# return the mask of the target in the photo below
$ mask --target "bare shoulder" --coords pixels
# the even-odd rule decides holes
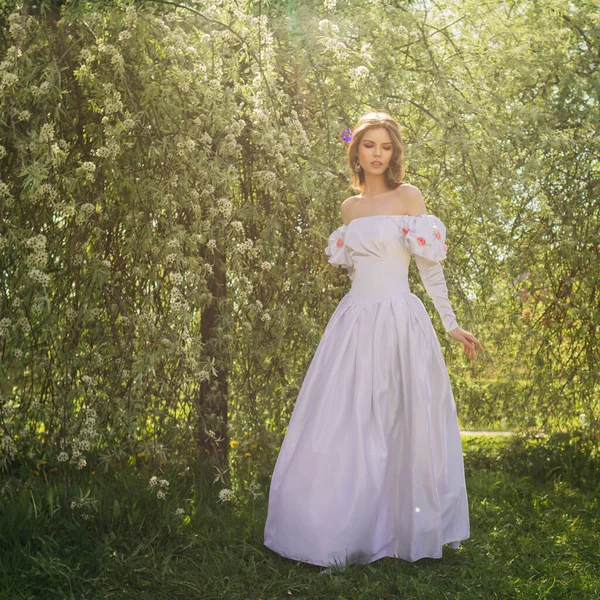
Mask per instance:
[[[427,212],[423,196],[419,188],[411,184],[406,183],[398,186],[396,189],[395,201],[398,208],[398,212],[413,215],[419,215]]]
[[[346,226],[352,218],[351,213],[352,215],[353,208],[357,199],[357,196],[352,196],[345,199],[341,204],[340,208],[342,220]]]

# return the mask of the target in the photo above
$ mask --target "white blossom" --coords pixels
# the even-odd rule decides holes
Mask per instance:
[[[339,28],[338,26],[327,19],[322,19],[324,20],[320,20],[318,26],[321,31],[326,32],[338,33],[339,32]]]
[[[0,441],[0,449],[12,459],[16,455],[17,449],[16,445],[13,439],[8,435],[4,435]]]
[[[54,138],[54,127],[53,123],[44,123],[40,129],[39,136],[39,142],[51,142]]]
[[[29,322],[26,317],[19,317],[17,320],[17,324],[24,332],[28,332],[31,331],[31,326]]]
[[[209,371],[205,370],[202,370],[198,372],[198,377],[199,381],[205,381],[209,380],[211,375]]]
[[[50,279],[49,275],[43,272],[36,268],[33,268],[28,271],[28,275],[31,280],[45,287],[50,283]]]
[[[13,73],[6,72],[2,74],[2,79],[1,86],[3,87],[7,87],[16,84],[18,81],[18,77],[17,75]]]
[[[0,319],[0,337],[5,337],[8,335],[11,323],[11,319],[7,317],[3,317],[5,318]]]
[[[32,115],[31,111],[25,110],[15,111],[15,119],[20,122],[23,121],[29,121]]]
[[[232,221],[231,220],[230,225],[238,234],[243,234],[244,232],[243,224],[239,221]]]
[[[11,196],[11,194],[9,186],[4,182],[0,180],[0,198],[12,197]]]
[[[355,69],[355,77],[359,79],[363,79],[367,77],[368,76],[370,71],[369,70],[367,66],[361,65]]]
[[[231,501],[232,497],[233,497],[233,493],[231,490],[227,489],[222,489],[219,493],[219,497],[220,501],[224,502],[225,501]]]

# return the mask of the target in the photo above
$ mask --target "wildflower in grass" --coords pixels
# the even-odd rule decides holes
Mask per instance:
[[[160,499],[165,499],[166,497],[166,495],[164,491],[160,490],[158,490],[157,494],[157,498]]]
[[[233,496],[233,492],[229,489],[224,488],[226,489],[222,489],[219,493],[219,498],[220,502],[231,501]]]
[[[155,487],[158,483],[158,479],[156,476],[152,476],[149,481],[149,486],[151,487]]]

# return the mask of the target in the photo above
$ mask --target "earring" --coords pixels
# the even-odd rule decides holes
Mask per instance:
[[[357,158],[354,164],[354,170],[359,173],[362,168],[358,159]]]

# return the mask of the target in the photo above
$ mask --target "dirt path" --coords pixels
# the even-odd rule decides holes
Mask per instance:
[[[461,430],[460,433],[464,436],[510,436],[515,434],[511,431],[479,431]]]

